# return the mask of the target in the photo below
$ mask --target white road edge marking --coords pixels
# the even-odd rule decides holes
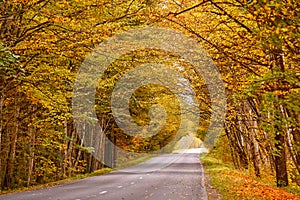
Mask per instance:
[[[98,194],[103,194],[107,193],[107,191],[103,191]]]
[[[201,180],[202,178],[201,182],[201,186],[205,189],[201,190],[203,191],[203,198],[204,200],[208,200],[208,196],[206,191],[207,191],[206,187],[205,186],[204,171],[203,165],[201,161],[200,160],[199,158],[200,164],[200,169],[202,173],[202,175]]]

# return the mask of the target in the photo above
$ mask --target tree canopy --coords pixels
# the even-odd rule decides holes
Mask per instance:
[[[226,91],[226,119],[219,143],[214,145],[227,144],[230,150],[231,160],[237,168],[253,169],[255,175],[259,177],[267,171],[275,174],[277,186],[282,187],[291,184],[300,184],[300,107],[299,96],[300,6],[298,0],[264,0],[194,0],[190,1],[162,0],[103,0],[99,1],[89,0],[56,1],[52,0],[2,0],[0,4],[0,170],[0,189],[9,189],[39,184],[62,179],[77,174],[91,172],[104,167],[107,162],[114,162],[119,153],[103,138],[90,143],[97,143],[97,148],[85,143],[74,124],[72,113],[72,98],[75,79],[82,63],[95,47],[115,35],[131,29],[148,26],[163,27],[179,32],[192,38],[204,48],[213,60],[222,76]],[[197,138],[205,140],[214,108],[206,80],[192,64],[169,52],[156,49],[135,50],[122,56],[107,68],[102,78],[97,84],[95,99],[95,109],[97,113],[97,119],[105,136],[115,145],[130,152],[145,153],[161,149],[174,138],[180,127],[185,129],[183,136],[188,134],[190,127],[197,126]],[[129,104],[130,117],[138,124],[144,126],[151,122],[151,106],[159,105],[165,108],[166,119],[162,131],[151,137],[143,138],[143,131],[136,137],[125,135],[114,119],[111,107],[111,96],[118,81],[129,71],[143,64],[151,62],[165,65],[181,74],[191,85],[196,95],[200,112],[199,124],[184,121],[184,125],[180,126],[182,113],[177,95],[167,88],[156,84],[147,84],[137,89],[130,97]],[[99,133],[83,125],[84,132],[91,135]],[[93,157],[96,150],[105,162]]]

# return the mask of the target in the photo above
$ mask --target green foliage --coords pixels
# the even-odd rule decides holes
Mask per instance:
[[[1,44],[0,45],[0,59],[1,57],[0,64],[0,83],[1,81],[0,87],[0,91],[3,92],[4,87],[9,83],[7,82],[11,81],[19,76],[24,74],[24,69],[20,68],[18,65],[18,60],[19,56],[12,53],[9,48],[6,47]]]

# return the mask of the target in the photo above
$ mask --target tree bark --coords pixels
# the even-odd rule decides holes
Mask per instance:
[[[285,138],[283,134],[279,132],[276,132],[275,139],[276,140],[275,145],[276,151],[277,151],[274,157],[275,158],[275,162],[276,178],[277,187],[284,187],[288,185],[288,178],[286,162],[287,162],[286,160],[285,143]]]
[[[27,187],[30,186],[31,179],[34,163],[34,159],[35,155],[34,151],[35,145],[35,130],[33,126],[29,127],[29,135],[30,139],[29,144],[29,153],[28,168],[27,185]],[[36,113],[35,112],[35,106],[31,106],[33,107],[32,109],[33,113]],[[33,115],[33,119],[35,118],[35,114],[34,114]]]
[[[2,139],[3,123],[3,105],[4,97],[2,93],[0,93],[1,97],[0,95],[0,190],[2,187],[2,179],[3,175],[2,166]]]
[[[13,180],[13,172],[15,164],[16,150],[17,136],[19,129],[19,122],[18,120],[20,112],[20,108],[18,104],[17,100],[15,100],[15,111],[14,118],[13,127],[11,135],[11,140],[9,156],[7,160],[7,173],[5,179],[5,186],[9,188],[11,188]]]

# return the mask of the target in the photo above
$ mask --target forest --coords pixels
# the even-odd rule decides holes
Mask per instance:
[[[196,136],[204,141],[214,110],[207,82],[191,63],[170,52],[157,49],[138,49],[122,55],[106,69],[96,89],[95,102],[96,117],[105,138],[87,143],[82,134],[96,134],[98,131],[88,126],[76,126],[72,109],[72,102],[76,77],[84,60],[98,45],[112,37],[125,31],[148,27],[159,27],[178,32],[191,38],[203,47],[214,63],[221,75],[224,84],[226,97],[226,113],[222,125],[223,129],[216,144],[208,147],[216,148],[222,153],[230,156],[230,160],[236,168],[252,170],[254,175],[259,178],[264,174],[271,173],[278,187],[284,187],[290,184],[300,185],[300,37],[300,2],[295,0],[69,0],[0,0],[0,173],[0,190],[14,189],[56,181],[79,174],[89,173],[110,165],[114,167],[114,159],[118,153],[112,144],[135,155],[160,150],[168,151],[168,145],[174,138],[186,135],[192,126],[196,126]],[[118,123],[114,120],[111,97],[117,83],[125,73],[150,61],[165,65],[181,74],[193,88],[197,100],[200,117],[197,124],[185,119],[176,94],[168,88],[155,84],[147,84],[140,87],[130,96],[129,105],[130,117],[141,126],[147,126],[152,119],[150,108],[154,105],[159,105],[165,108],[165,116],[155,116],[165,119],[163,127],[158,134],[147,137],[142,129],[137,137],[124,134]],[[97,148],[93,148],[93,142],[98,144]],[[181,133],[177,135],[178,130],[186,130]]]

